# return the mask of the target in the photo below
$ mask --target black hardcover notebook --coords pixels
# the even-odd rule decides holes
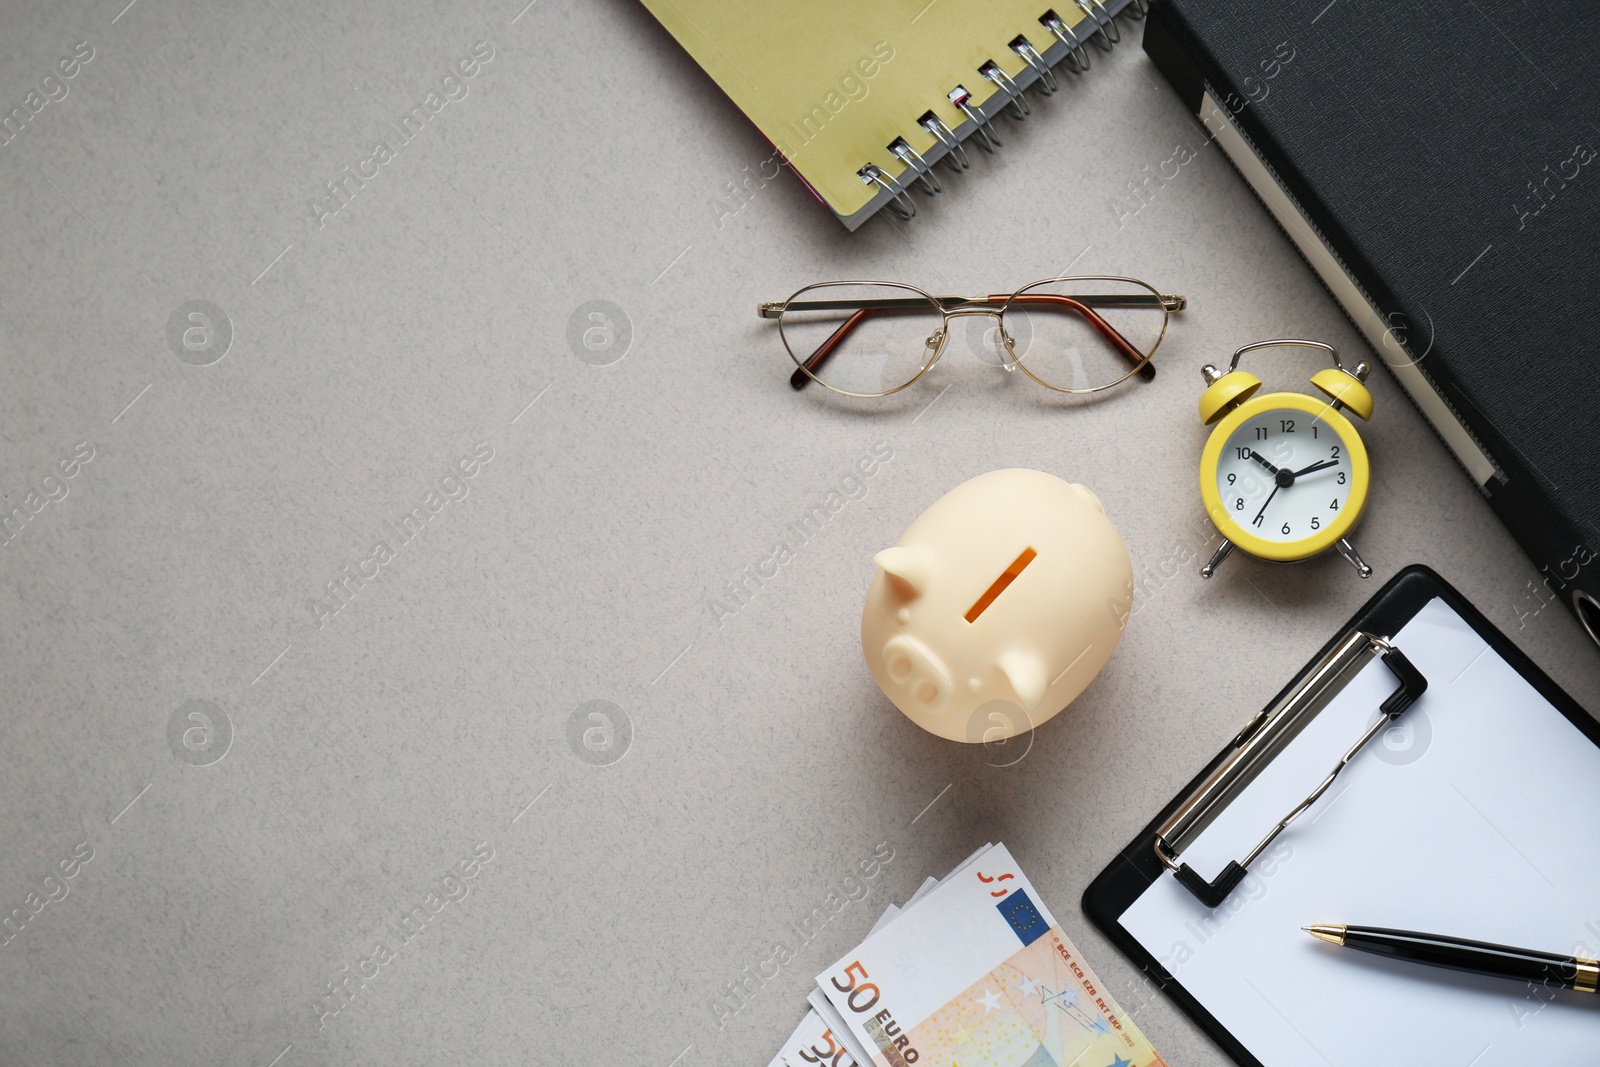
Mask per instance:
[[[1144,49],[1279,221],[1541,571],[1543,600],[1559,599],[1600,643],[1600,347],[1594,303],[1600,294],[1600,2],[1568,0],[1516,5],[1422,0],[1376,6],[1354,0],[1152,0]]]

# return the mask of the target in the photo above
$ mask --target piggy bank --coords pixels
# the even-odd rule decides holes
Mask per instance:
[[[878,570],[869,589],[861,626],[863,650],[872,675],[888,698],[916,724],[939,736],[962,742],[990,742],[1031,729],[1056,715],[1092,681],[1116,648],[1131,608],[1132,570],[1128,552],[1097,497],[1087,488],[1032,469],[1006,469],[982,475],[953,488],[913,521],[896,544],[873,557]],[[1013,709],[1013,714],[989,714],[996,706]]]

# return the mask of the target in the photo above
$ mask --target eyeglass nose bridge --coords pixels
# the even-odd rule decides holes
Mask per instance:
[[[1002,361],[1001,366],[1009,373],[1016,370],[1018,363],[1014,339],[1006,328],[1003,314],[1004,308],[974,304],[946,308],[942,309],[945,317],[945,326],[943,331],[948,337],[950,320],[961,317],[986,317],[994,319],[996,336],[995,341],[996,353]]]
[[[959,317],[984,316],[999,318],[1001,309],[993,307],[973,304],[975,305],[962,305],[942,309],[946,320]]]

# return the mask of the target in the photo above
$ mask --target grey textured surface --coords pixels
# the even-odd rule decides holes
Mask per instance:
[[[1365,584],[1338,558],[1282,569],[1235,557],[1210,584],[1194,574],[1209,538],[1196,494],[1198,366],[1247,341],[1291,332],[1361,351],[1359,339],[1247,190],[1129,42],[1049,101],[906,228],[878,220],[850,236],[792,180],[751,178],[770,150],[643,10],[624,1],[337,5],[112,0],[0,12],[0,98],[6,110],[63,87],[0,150],[8,234],[0,276],[0,494],[26,515],[1,551],[0,910],[24,918],[0,949],[0,1061],[9,1064],[763,1064],[800,1015],[810,978],[864,933],[879,910],[988,839],[1008,843],[1112,988],[1174,1064],[1225,1061],[1081,920],[1075,902],[1094,872],[1387,576],[1411,561],[1432,563],[1589,707],[1600,706],[1600,661],[1573,621],[1533,591],[1538,577],[1389,378],[1376,377],[1377,415],[1366,432],[1378,482],[1358,543],[1378,574]],[[860,660],[856,629],[871,556],[942,492],[978,472],[1032,465],[1091,485],[1127,539],[1140,581],[1127,636],[1099,680],[1008,769],[917,731],[878,693]],[[1161,375],[1093,404],[1066,404],[951,347],[932,382],[888,403],[848,404],[788,390],[786,357],[754,306],[822,277],[881,276],[967,293],[1007,289],[1066,268],[1138,275],[1191,301],[1160,353]],[[894,454],[735,614],[713,604],[879,441]],[[168,345],[169,318],[196,299],[223,309],[232,343],[194,352]],[[622,309],[632,337],[599,355],[567,340],[597,299]],[[404,145],[390,125],[437,88],[443,105]],[[487,41],[490,59],[447,100],[442,77]],[[325,184],[377,167],[336,214]],[[84,40],[94,52],[69,81],[42,82]],[[1297,389],[1313,366],[1287,357],[1268,385]],[[872,881],[846,880],[884,842],[894,857]],[[334,599],[343,568],[377,576]],[[610,735],[589,701],[610,701]],[[796,957],[772,973],[779,939]]]

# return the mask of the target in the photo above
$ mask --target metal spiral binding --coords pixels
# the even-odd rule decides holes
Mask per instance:
[[[1098,46],[1105,52],[1110,53],[1116,44],[1120,43],[1120,28],[1116,25],[1114,17],[1100,0],[1074,0],[1077,6],[1084,11],[1092,24],[1096,26],[1098,32],[1093,38]],[[1104,15],[1104,22],[1095,13],[1096,8]]]
[[[972,94],[962,86],[958,85],[949,95],[950,101],[974,123],[974,133],[979,139],[979,148],[992,155],[997,147],[1003,147],[1003,143],[994,132],[991,120],[983,114],[981,110],[976,110],[971,106]]]
[[[874,164],[869,163],[857,172],[865,184],[876,183],[891,194],[891,199],[883,206],[902,221],[908,221],[916,216],[917,210],[915,203],[903,188],[899,188],[888,180],[881,169]]]
[[[908,171],[916,175],[915,180],[919,189],[930,197],[938,195],[942,192],[942,185],[932,171],[932,165],[902,138],[898,138],[889,146],[889,150],[907,164]]]
[[[889,153],[905,165],[899,179],[891,179],[877,164],[865,163],[857,173],[865,185],[875,185],[890,194],[883,207],[904,222],[914,218],[918,210],[908,191],[914,187],[927,197],[939,196],[944,190],[933,168],[940,158],[955,174],[970,168],[970,157],[963,142],[943,119],[931,110],[916,121],[944,151],[932,162],[901,136],[887,146]],[[1090,57],[1085,46],[1091,40],[1101,51],[1110,52],[1122,39],[1115,14],[1127,14],[1131,19],[1144,19],[1150,0],[1129,0],[1114,14],[1103,0],[1070,0],[1085,16],[1072,28],[1052,9],[1045,11],[1038,22],[1067,49],[1061,59],[1072,73],[1081,74],[1090,69]],[[1015,121],[1024,121],[1032,112],[1024,87],[991,58],[979,66],[977,73],[1004,94],[1004,103],[996,107],[974,106],[973,94],[960,84],[950,91],[947,99],[973,123],[971,137],[984,152],[991,154],[1004,145],[995,128],[994,115],[1003,110]],[[1034,79],[1032,83],[1043,97],[1055,95],[1062,86],[1045,54],[1024,35],[1011,40],[1010,49],[1026,64]]]
[[[919,125],[936,138],[948,150],[943,159],[956,174],[970,168],[970,160],[965,151],[964,147],[948,126],[932,112],[928,112],[919,121]]]
[[[1064,21],[1052,11],[1040,19],[1042,24],[1054,34],[1067,48],[1066,61],[1074,74],[1082,74],[1090,69],[1090,57],[1073,28],[1066,25]]]
[[[1035,72],[1038,79],[1035,83],[1043,95],[1050,96],[1058,92],[1059,86],[1052,69],[1044,60],[1042,55],[1025,36],[1020,36],[1011,43],[1011,47]]]
[[[1008,114],[1019,121],[1025,120],[1031,113],[1031,106],[1027,101],[1017,83],[990,59],[978,69],[981,74],[1011,96],[1005,107]]]

